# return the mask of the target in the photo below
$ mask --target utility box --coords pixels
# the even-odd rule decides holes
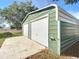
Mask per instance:
[[[78,28],[79,30],[79,20],[74,17],[62,9],[56,5],[54,4],[52,4],[43,8],[32,12],[25,16],[27,17],[24,18],[23,25],[23,35],[31,39],[32,40],[33,40],[47,47],[53,51],[55,53],[59,54],[59,55],[68,48],[76,42],[79,41],[79,33],[78,35],[79,31]]]

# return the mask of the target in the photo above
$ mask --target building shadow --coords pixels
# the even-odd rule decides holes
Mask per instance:
[[[77,42],[73,45],[63,52],[60,54],[63,56],[70,56],[79,58],[79,41]]]

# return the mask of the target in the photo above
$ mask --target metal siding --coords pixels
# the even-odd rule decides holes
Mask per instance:
[[[66,14],[68,13],[63,12],[60,10],[59,9],[58,15],[58,19],[60,22],[60,33],[61,37],[60,35],[61,41],[60,45],[61,43],[61,47],[60,48],[62,49],[60,49],[62,53],[64,51],[76,42],[78,41],[79,36],[78,32],[79,34],[79,30],[77,29],[79,29],[79,25],[76,23],[78,22],[75,18],[71,17],[69,17],[71,16]]]
[[[77,24],[77,21],[65,14],[59,11],[58,13],[59,15],[58,14],[59,18],[58,20],[70,23],[75,24]]]
[[[48,9],[43,11],[37,12],[28,16],[26,21],[24,23],[28,22],[35,19],[36,18],[40,17],[44,15],[49,14],[49,12],[52,13],[56,10],[54,9],[55,10],[51,12],[52,8],[50,8]]]
[[[57,37],[58,33],[57,30],[58,32],[58,28],[56,18],[56,9],[51,9],[49,13],[49,29],[48,27],[49,31],[49,47],[53,52],[58,54],[58,48],[59,50],[58,43],[58,35]]]
[[[78,25],[74,24],[73,24],[66,22],[61,21],[61,26],[60,24],[61,28],[61,52],[65,51],[65,50],[76,42],[78,41],[79,35],[78,33],[77,35],[77,31],[79,34],[78,28],[76,26]]]
[[[27,19],[24,23],[29,22],[27,21],[31,21],[35,19],[44,15],[48,14],[48,10],[47,10],[40,12],[29,15]]]

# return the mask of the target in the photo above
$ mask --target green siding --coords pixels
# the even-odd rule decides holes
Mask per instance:
[[[24,23],[28,22],[35,19],[47,14],[48,14],[50,13],[48,12],[53,13],[54,11],[51,12],[51,9],[53,8],[49,8],[49,9],[37,12],[30,15],[29,15],[27,19]],[[54,10],[55,10],[55,9],[54,8]]]
[[[58,43],[58,35],[57,37],[58,33],[57,32],[58,30],[56,18],[56,10],[54,10],[52,9],[49,13],[49,29],[48,27],[49,31],[49,47],[53,52],[58,54],[58,48],[59,50]],[[53,39],[51,39],[52,36]]]
[[[78,29],[76,24],[73,24],[61,21],[60,25],[61,29],[61,51],[63,51],[69,46],[73,43],[77,41],[78,41],[79,36],[78,32],[79,33]]]

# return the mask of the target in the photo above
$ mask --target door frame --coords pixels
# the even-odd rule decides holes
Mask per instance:
[[[34,22],[35,22],[42,19],[47,18],[49,19],[49,15],[48,14],[41,16],[30,21],[30,36],[29,36],[31,40],[32,38],[31,30],[32,32],[31,28],[32,29],[31,27],[31,23]],[[49,23],[47,24],[49,25]],[[48,47],[47,45],[46,47]],[[48,20],[48,22],[49,22],[49,21]],[[48,26],[48,27],[49,27],[50,26]],[[48,31],[49,33],[49,30]],[[48,37],[49,39],[49,36]],[[42,43],[42,45],[43,45],[43,44]]]

